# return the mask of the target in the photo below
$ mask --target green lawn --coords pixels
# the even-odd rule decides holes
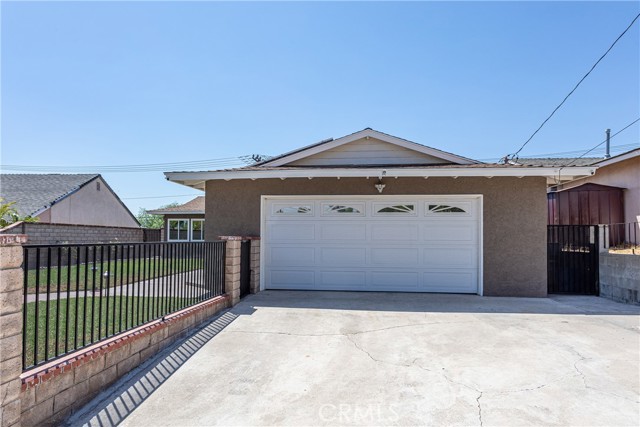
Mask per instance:
[[[37,362],[42,361],[105,338],[160,317],[162,313],[167,313],[185,308],[199,301],[195,298],[168,297],[164,298],[157,297],[107,296],[101,298],[95,297],[65,299],[50,301],[48,317],[46,310],[46,302],[39,301],[37,321],[35,312],[36,304],[32,302],[27,304],[27,325],[25,330],[27,366],[34,365],[34,347],[36,322],[38,329],[38,349]],[[45,354],[45,340],[47,328],[47,317],[49,321],[48,335],[49,339],[49,347]],[[75,330],[76,322],[78,326],[77,335]],[[56,350],[56,336],[58,341]]]
[[[58,267],[53,265],[48,274],[46,269],[29,269],[27,276],[27,287],[28,293],[36,293],[36,280],[39,273],[39,291],[42,293],[46,292],[48,281],[52,290],[57,291],[59,282],[61,291],[66,291],[69,283],[71,291],[89,289],[99,289],[101,279],[103,289],[144,280],[167,276],[172,274],[201,269],[203,264],[202,259],[187,258],[181,259],[148,258],[122,261],[111,260],[103,263],[97,262],[95,270],[93,268],[93,263]],[[53,259],[52,264],[57,263]]]

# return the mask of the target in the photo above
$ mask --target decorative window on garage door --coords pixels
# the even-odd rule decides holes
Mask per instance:
[[[415,215],[416,211],[416,206],[413,204],[375,204],[375,213],[385,215],[389,214],[394,215],[402,214],[407,215]]]
[[[433,213],[464,213],[467,212],[463,209],[459,207],[445,204],[429,204],[428,207],[429,211]]]
[[[360,216],[364,214],[365,211],[364,204],[360,203],[322,203],[322,215],[356,215]]]
[[[274,205],[274,214],[277,215],[312,215],[312,205]]]

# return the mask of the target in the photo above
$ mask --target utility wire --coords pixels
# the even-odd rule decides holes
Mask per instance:
[[[582,158],[603,144],[607,142],[606,138],[605,140],[601,142],[592,148],[583,153],[582,155],[574,159],[570,162],[560,167],[559,172],[564,168],[569,166],[579,159]],[[627,129],[636,123],[640,121],[640,117],[624,127],[620,130],[612,135],[610,135],[609,140]]]
[[[520,159],[541,158],[561,158],[576,155],[582,154],[585,150],[583,147],[583,149],[571,151],[549,153],[537,154],[533,154],[525,156],[519,157]],[[620,152],[627,151],[631,149],[638,148],[640,145],[639,143],[632,143],[628,144],[616,145],[610,147],[611,152]],[[493,157],[491,158],[475,159],[484,162],[491,162],[500,160],[500,157]],[[604,148],[593,150],[592,154],[600,153],[602,151],[604,154]]]
[[[237,158],[220,159],[216,159],[182,162],[162,163],[127,165],[95,165],[73,166],[32,165],[16,165],[10,164],[4,165],[0,165],[0,169],[5,170],[52,172],[52,171],[63,172],[95,171],[114,172],[142,172],[165,171],[171,169],[187,169],[212,167],[216,168],[238,166],[246,165],[246,162],[236,157]]]
[[[589,70],[578,82],[568,94],[564,98],[562,101],[540,125],[515,153],[506,155],[503,159],[504,163],[517,157],[517,156],[522,150],[554,115],[563,105],[567,100],[605,57],[634,24],[640,16],[640,12],[616,39],[605,52],[593,65]]]

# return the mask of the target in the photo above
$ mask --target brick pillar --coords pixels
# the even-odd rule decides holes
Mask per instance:
[[[23,274],[22,267],[23,257],[22,244],[26,243],[26,235],[0,235],[0,427],[20,427],[21,404],[19,396],[21,388],[20,376],[22,372],[22,323],[23,289]]]
[[[255,237],[251,239],[250,264],[250,291],[252,294],[260,292],[260,245],[261,243],[260,238]]]
[[[232,307],[240,301],[240,280],[241,258],[241,242],[243,238],[240,236],[222,236],[218,238],[226,241],[225,277],[225,292],[230,298],[230,303]]]

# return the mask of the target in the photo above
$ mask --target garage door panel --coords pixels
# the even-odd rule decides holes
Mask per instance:
[[[289,246],[277,247],[278,246],[269,248],[269,257],[268,259],[271,265],[275,267],[282,266],[315,266],[316,254],[315,256],[316,249],[312,247],[293,247]]]
[[[470,270],[466,271],[428,271],[423,273],[423,287],[425,291],[436,292],[448,292],[471,293],[475,293],[477,290],[477,274],[475,270]]]
[[[472,224],[468,223],[458,224],[452,224],[448,222],[441,224],[434,224],[430,223],[423,226],[423,240],[427,242],[437,242],[456,243],[465,242],[472,243],[476,241],[476,227]]]
[[[269,228],[269,238],[271,242],[303,240],[315,240],[315,224],[311,223],[272,223]]]
[[[413,241],[419,239],[419,224],[378,223],[372,222],[370,226],[371,228],[371,241]]]
[[[370,288],[373,290],[387,290],[391,291],[398,290],[396,291],[407,290],[418,290],[420,278],[418,272],[394,271],[372,271],[371,274]]]
[[[477,267],[477,251],[475,247],[430,247],[423,250],[423,265],[428,268],[440,267],[457,268],[473,268]]]
[[[365,271],[322,271],[319,275],[320,287],[336,289],[338,288],[343,289],[366,288],[367,282]]]
[[[371,260],[374,265],[403,266],[409,266],[418,267],[419,263],[419,248],[393,248],[375,247],[371,249]]]
[[[281,287],[285,287],[293,289],[297,286],[311,287],[315,286],[315,272],[312,270],[282,270],[274,269],[270,271],[269,280],[270,286],[276,288]]]
[[[326,222],[326,223],[319,222],[318,226],[320,230],[320,236],[321,240],[338,240],[345,241],[343,240],[365,241],[367,236],[367,229],[365,224],[339,224]]]
[[[335,266],[364,266],[366,263],[366,249],[361,247],[352,248],[336,247],[326,247],[320,249],[320,265]]]

